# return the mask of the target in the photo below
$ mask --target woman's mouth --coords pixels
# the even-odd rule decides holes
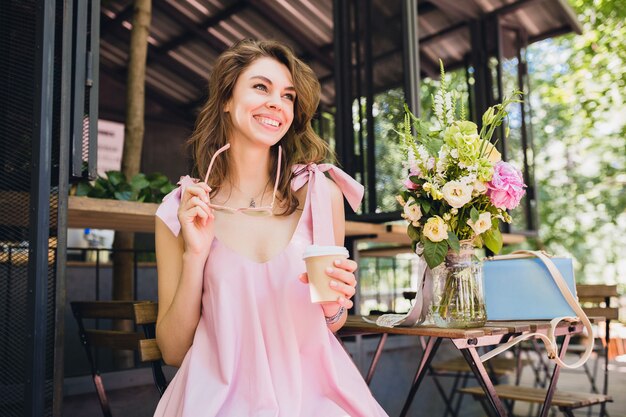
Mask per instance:
[[[255,120],[264,125],[271,127],[276,128],[280,127],[281,123],[277,120],[271,118],[260,116],[255,116]]]

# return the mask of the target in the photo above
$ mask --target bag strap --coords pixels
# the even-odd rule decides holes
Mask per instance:
[[[594,341],[593,332],[589,319],[576,300],[573,296],[563,278],[561,273],[552,261],[545,253],[540,251],[518,250],[511,254],[492,258],[493,259],[511,259],[534,256],[541,260],[548,270],[566,301],[579,317],[558,317],[551,320],[550,324],[550,328],[547,335],[540,333],[531,333],[518,336],[485,354],[480,357],[482,362],[488,360],[524,340],[536,337],[541,339],[544,343],[549,358],[556,362],[559,366],[571,369],[580,367],[586,362],[592,353]],[[555,339],[555,331],[558,324],[562,321],[568,321],[573,322],[581,320],[588,333],[589,337],[586,342],[586,348],[584,354],[574,364],[567,364],[560,359],[558,352],[558,346]]]

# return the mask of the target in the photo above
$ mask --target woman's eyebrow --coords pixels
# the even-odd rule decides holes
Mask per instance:
[[[269,85],[273,85],[273,82],[268,78],[264,76],[260,75],[255,75],[250,77],[250,80],[257,79],[261,80],[269,84]],[[288,86],[284,88],[285,90],[296,91],[294,86]]]

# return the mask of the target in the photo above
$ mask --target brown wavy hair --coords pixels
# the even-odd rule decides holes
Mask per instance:
[[[263,57],[269,57],[285,65],[290,71],[296,92],[293,121],[288,131],[271,150],[270,177],[274,182],[277,162],[278,145],[282,145],[283,159],[278,193],[286,210],[280,215],[288,215],[294,212],[298,206],[298,201],[290,186],[292,175],[291,168],[293,164],[318,163],[333,156],[326,142],[315,133],[311,126],[311,120],[318,107],[321,88],[318,80],[312,69],[297,57],[289,47],[277,41],[244,39],[236,43],[218,57],[209,80],[208,91],[208,99],[199,113],[194,130],[189,140],[194,159],[194,173],[203,178],[206,173],[211,156],[221,147],[227,143],[232,124],[231,118],[223,109],[232,96],[234,87],[241,73],[256,60]],[[211,172],[213,195],[217,192],[220,184],[228,180],[228,168],[231,162],[229,153],[225,152],[215,162]]]

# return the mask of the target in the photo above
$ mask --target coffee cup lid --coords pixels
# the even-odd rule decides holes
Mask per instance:
[[[341,246],[329,246],[313,245],[309,245],[305,250],[303,255],[303,259],[316,256],[320,256],[333,255],[349,257],[349,252],[345,247]]]

